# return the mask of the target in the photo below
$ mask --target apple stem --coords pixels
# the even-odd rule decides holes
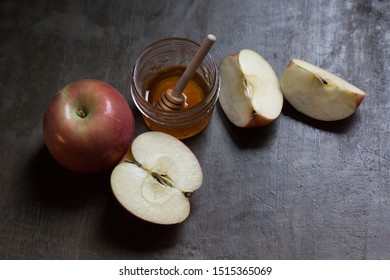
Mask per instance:
[[[88,115],[87,114],[83,108],[82,107],[78,107],[76,113],[79,117],[84,118]]]
[[[191,197],[193,193],[191,192],[185,192],[183,193],[184,195],[187,199],[191,198]]]

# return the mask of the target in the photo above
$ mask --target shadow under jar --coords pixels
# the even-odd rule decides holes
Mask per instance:
[[[216,102],[218,98],[220,86],[220,81],[218,68],[213,58],[208,54],[200,65],[192,79],[183,91],[185,98],[185,105],[182,109],[175,111],[167,111],[156,107],[155,103],[163,92],[168,89],[174,87],[179,78],[198,50],[200,45],[190,40],[181,38],[167,38],[156,42],[148,46],[140,55],[137,59],[132,71],[131,92],[133,100],[150,129],[167,133],[179,139],[187,138],[193,136],[203,130],[211,120]]]

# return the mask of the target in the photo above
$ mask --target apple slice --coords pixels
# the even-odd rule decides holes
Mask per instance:
[[[261,127],[273,121],[280,115],[283,104],[283,96],[280,87],[279,81],[271,65],[257,53],[248,49],[244,49],[236,54],[224,58],[220,65],[220,72],[221,84],[219,100],[220,104],[228,119],[234,124],[239,127]]]
[[[325,121],[334,121],[343,119],[349,117],[357,108],[365,97],[365,93],[360,89],[334,74],[307,62],[297,59],[292,59],[282,74],[280,81],[283,94],[287,101],[298,111],[314,119]]]
[[[111,175],[111,184],[113,192],[118,201],[130,212],[141,219],[154,223],[161,224],[175,224],[184,221],[188,216],[190,212],[189,196],[201,186],[203,178],[201,167],[197,159],[190,149],[184,143],[170,135],[160,132],[153,131],[144,133],[135,138],[131,146],[130,152],[125,160],[115,167]]]

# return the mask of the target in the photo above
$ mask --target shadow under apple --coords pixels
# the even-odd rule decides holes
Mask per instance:
[[[358,116],[356,112],[347,118],[342,120],[334,121],[322,121],[311,118],[302,113],[298,111],[285,99],[282,110],[282,114],[300,122],[318,129],[334,133],[344,133],[353,127],[353,124],[357,122]]]
[[[30,196],[53,208],[59,208],[64,209],[84,206],[87,203],[93,201],[93,197],[97,195],[106,195],[110,190],[110,185],[109,180],[111,171],[107,171],[95,174],[81,174],[65,168],[55,161],[43,144],[42,146],[31,160],[27,167],[27,173],[29,177],[30,187]]]
[[[83,174],[72,171],[63,167],[55,161],[45,146],[43,145],[33,157],[26,167],[29,181],[28,198],[43,204],[43,206],[50,215],[58,215],[62,216],[65,212],[69,213],[75,210],[80,211],[87,206],[97,210],[97,217],[90,217],[102,220],[98,227],[94,231],[95,238],[104,244],[103,245],[116,246],[130,250],[143,251],[157,250],[164,247],[174,246],[175,238],[179,231],[180,225],[165,226],[148,223],[134,216],[123,208],[115,198],[111,190],[110,183],[111,170],[94,174]]]
[[[104,242],[109,244],[111,246],[115,246],[127,250],[142,252],[151,252],[149,251],[157,252],[161,249],[170,247],[174,247],[181,228],[181,224],[171,225],[162,225],[150,223],[139,218],[130,213],[116,201],[116,200],[113,196],[105,211],[101,226]],[[142,258],[142,254],[140,254],[140,258]]]
[[[226,129],[235,143],[242,149],[247,149],[256,148],[264,146],[265,147],[269,141],[272,141],[276,130],[276,126],[277,119],[271,123],[263,127],[243,128],[235,126],[227,117],[224,112],[221,106],[218,104],[217,108],[217,112],[221,117],[221,119]]]

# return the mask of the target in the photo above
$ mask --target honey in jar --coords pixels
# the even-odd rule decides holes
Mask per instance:
[[[150,82],[146,91],[145,99],[152,104],[155,104],[166,91],[174,88],[176,84],[185,70],[185,67],[179,66],[166,69],[160,73]],[[199,74],[195,74],[190,81],[186,86],[183,92],[184,99],[184,103],[182,109],[183,110],[189,109],[202,102],[205,98],[207,94],[208,89],[206,83],[202,79]]]
[[[181,38],[168,38],[157,41],[146,48],[137,59],[132,71],[131,93],[134,103],[140,111],[145,122],[150,129],[167,133],[179,139],[187,138],[197,134],[205,128],[210,121],[219,95],[220,83],[218,68],[213,58],[209,55],[204,59],[194,75],[183,91],[185,98],[185,104],[182,109],[171,111],[161,109],[156,107],[155,103],[166,90],[173,89],[179,79],[199,48],[199,45],[190,40]]]

